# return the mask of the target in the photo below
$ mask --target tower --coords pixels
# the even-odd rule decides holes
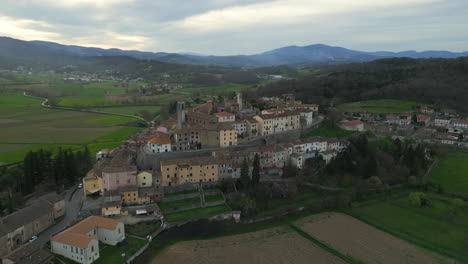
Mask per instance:
[[[180,98],[178,99],[177,100],[177,114],[178,128],[182,128],[182,127],[185,122],[185,100],[186,99]]]
[[[236,94],[237,103],[239,107],[239,111],[242,111],[243,109],[243,102],[242,93],[238,92]]]

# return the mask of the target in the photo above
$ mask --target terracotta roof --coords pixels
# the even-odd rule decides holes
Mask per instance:
[[[422,121],[431,119],[430,118],[430,116],[422,115],[417,115],[417,119],[418,121],[421,120]]]
[[[228,116],[235,116],[234,114],[226,112],[217,112],[219,113],[215,113],[215,116],[221,117]]]
[[[177,98],[176,101],[186,101],[186,99],[184,98]]]
[[[180,165],[184,164],[191,165],[212,165],[217,164],[220,162],[218,160],[210,156],[208,157],[196,157],[185,159],[177,159],[165,160],[161,161],[161,166],[170,165],[175,165],[173,164]]]
[[[124,172],[136,172],[137,170],[136,166],[109,166],[102,169],[102,172],[107,173]]]
[[[457,119],[459,120],[454,120],[453,123],[460,124],[468,124],[468,120]]]
[[[75,246],[81,248],[86,248],[93,239],[98,239],[94,236],[89,236],[85,234],[96,228],[102,228],[112,230],[114,230],[120,222],[116,220],[98,216],[90,216],[79,223],[65,230],[51,238],[51,240],[66,244]]]
[[[152,137],[148,142],[152,144],[171,144],[171,141],[169,137],[165,136],[166,137]]]
[[[353,121],[349,121],[342,123],[342,125],[347,126],[358,125],[365,124],[360,120],[351,120]]]

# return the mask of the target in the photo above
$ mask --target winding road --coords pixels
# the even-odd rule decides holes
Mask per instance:
[[[43,97],[29,95],[24,91],[23,90],[23,95],[27,97],[35,98],[44,100],[41,104],[42,107],[46,107],[46,108],[62,110],[72,111],[76,111],[92,113],[101,114],[112,115],[121,116],[139,119],[140,120],[144,122],[148,125],[150,125],[152,121],[150,122],[141,117],[133,115],[117,113],[108,112],[95,110],[90,110],[79,108],[68,107],[52,106],[48,104],[48,99]],[[158,115],[153,121],[158,117],[160,116]]]

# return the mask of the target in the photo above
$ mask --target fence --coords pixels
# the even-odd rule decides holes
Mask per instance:
[[[151,239],[148,239],[144,246],[126,260],[125,263],[128,264],[132,263],[135,259],[136,258],[140,255],[147,249],[151,242],[153,238],[154,238],[158,235],[165,229],[165,225],[162,226],[152,234],[151,235]]]

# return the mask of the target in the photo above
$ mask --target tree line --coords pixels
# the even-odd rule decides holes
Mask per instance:
[[[27,153],[23,161],[20,165],[8,166],[0,167],[0,191],[7,194],[5,199],[0,199],[0,212],[6,210],[11,211],[23,202],[23,197],[34,192],[40,186],[44,186],[44,189],[60,191],[69,186],[73,185],[87,173],[93,167],[93,161],[89,150],[86,146],[83,151],[77,151],[75,152],[70,149],[63,149],[59,147],[55,155],[47,150],[41,149],[37,151],[31,151]]]
[[[454,59],[424,59],[394,58],[378,60],[370,62],[329,66],[322,66],[318,71],[295,79],[269,83],[257,91],[259,95],[279,95],[294,92],[302,101],[326,105],[334,105],[346,102],[376,99],[399,99],[419,101],[434,104],[440,107],[454,108],[460,111],[468,112],[468,74],[468,56]]]

